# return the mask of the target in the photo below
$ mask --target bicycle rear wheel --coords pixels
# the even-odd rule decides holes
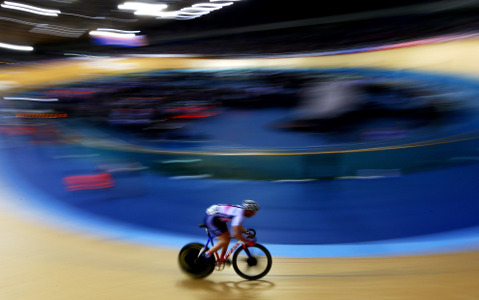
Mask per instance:
[[[241,247],[236,250],[233,256],[232,261],[233,266],[236,273],[243,278],[250,280],[256,280],[261,278],[265,276],[270,270],[272,266],[272,257],[269,251],[263,246],[259,244],[254,245],[249,247],[246,250]],[[250,254],[248,257],[248,253]]]
[[[178,258],[179,264],[181,269],[186,273],[191,276],[195,278],[203,278],[209,275],[214,271],[215,263],[215,259],[213,254],[208,261],[206,261],[199,257],[200,251],[203,249],[204,245],[197,243],[191,243],[186,245],[180,250]]]

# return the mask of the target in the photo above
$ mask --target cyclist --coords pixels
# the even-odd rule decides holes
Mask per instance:
[[[231,236],[226,223],[230,221],[233,233],[233,237],[244,242],[249,246],[254,245],[254,241],[246,239],[242,234],[245,230],[242,224],[244,217],[250,217],[254,216],[260,207],[254,200],[244,200],[242,205],[238,205],[218,204],[210,206],[206,211],[206,214],[204,222],[207,227],[219,240],[213,247],[204,253],[204,258],[207,260],[214,253],[220,249],[222,249],[219,263],[223,263],[231,238]]]

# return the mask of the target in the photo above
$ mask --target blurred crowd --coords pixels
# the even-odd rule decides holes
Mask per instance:
[[[277,116],[277,121],[270,125],[277,130],[328,132],[346,131],[352,128],[358,129],[366,121],[385,119],[394,120],[394,124],[401,124],[400,131],[436,122],[462,109],[457,103],[456,97],[447,94],[431,82],[414,82],[348,73],[339,74],[317,71],[254,70],[192,71],[167,71],[116,76],[64,86],[43,89],[18,95],[15,99],[24,101],[4,101],[3,115],[10,118],[45,121],[46,118],[62,118],[68,120],[80,120],[98,128],[131,132],[137,137],[179,139],[187,138],[182,129],[200,119],[212,117],[233,110],[281,109],[289,112],[287,118]]]

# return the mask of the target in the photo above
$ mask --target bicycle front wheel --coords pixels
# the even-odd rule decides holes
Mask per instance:
[[[270,270],[272,266],[272,257],[269,251],[263,246],[259,244],[255,244],[255,245],[248,247],[245,249],[242,247],[238,248],[235,252],[232,259],[232,264],[236,273],[243,278],[250,280],[256,280],[261,278],[265,276]]]

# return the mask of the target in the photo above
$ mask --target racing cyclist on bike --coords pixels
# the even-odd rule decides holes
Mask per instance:
[[[249,240],[242,235],[245,230],[242,224],[244,217],[250,217],[254,216],[260,207],[254,200],[245,200],[241,205],[218,204],[210,206],[206,211],[206,214],[204,222],[207,227],[219,240],[213,247],[204,253],[205,260],[208,260],[211,255],[220,249],[222,249],[219,263],[223,263],[231,238],[230,232],[226,223],[230,221],[234,238],[240,240],[249,246],[255,245],[254,241]]]

